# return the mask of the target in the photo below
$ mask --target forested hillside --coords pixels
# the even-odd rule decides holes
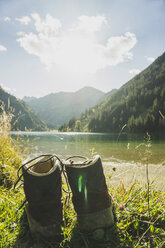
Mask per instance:
[[[8,112],[12,113],[12,120],[11,122],[12,126],[12,130],[27,130],[40,131],[47,130],[47,127],[45,123],[39,119],[39,118],[31,108],[23,101],[11,95],[6,92],[0,87],[0,114],[3,110],[3,107],[2,107],[4,104],[5,111]]]
[[[114,93],[107,98],[100,104],[86,112],[82,114],[80,120],[70,120],[68,124],[61,126],[60,131],[76,131],[107,132],[119,132],[125,124],[128,131],[133,132],[154,132],[165,131],[165,121],[162,117],[160,113],[165,114],[165,53],[156,59],[150,66],[127,83]]]
[[[101,91],[91,87],[85,87],[75,92],[66,92],[52,93],[43,97],[37,98],[39,99],[32,97],[24,97],[24,99],[34,111],[38,114],[40,118],[46,122],[50,128],[57,128],[64,123],[69,121],[72,117],[79,118],[82,112],[89,108],[94,106],[102,100],[103,100],[106,95],[105,93]]]

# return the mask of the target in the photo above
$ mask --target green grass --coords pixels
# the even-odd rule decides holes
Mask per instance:
[[[165,193],[154,190],[154,185],[150,187],[150,217],[148,213],[147,194],[147,188],[145,188],[139,184],[134,184],[126,188],[122,184],[115,188],[109,187],[111,195],[113,196],[114,204],[114,208],[116,219],[116,225],[110,229],[106,230],[103,237],[99,239],[97,233],[82,234],[78,229],[76,225],[76,216],[70,199],[69,205],[64,207],[65,227],[63,227],[64,239],[60,244],[51,243],[44,240],[33,240],[30,234],[24,207],[18,211],[24,199],[24,194],[22,189],[17,190],[7,189],[2,186],[0,188],[0,241],[1,239],[0,246],[2,248],[17,247],[24,248],[34,247],[32,248],[64,247],[109,247],[113,248],[122,247],[154,247],[152,248],[161,247],[165,247],[165,221],[165,205],[164,201],[165,197]],[[123,203],[123,208],[120,207],[120,203]]]
[[[3,104],[0,108],[2,109],[2,113],[0,115],[0,186],[2,185],[6,187],[11,187],[14,182],[16,178],[16,169],[18,169],[21,164],[21,160],[20,155],[21,153],[20,148],[18,145],[14,144],[9,133],[9,132],[11,128],[11,124],[12,115],[8,113],[9,114],[7,114],[4,109],[4,108]]]
[[[9,135],[5,134],[5,135],[0,134],[0,185],[2,185],[6,187],[11,187],[14,182],[16,178],[16,169],[18,169],[21,164],[21,160],[22,161],[19,155],[20,153],[19,148],[18,148],[13,144],[11,139]]]

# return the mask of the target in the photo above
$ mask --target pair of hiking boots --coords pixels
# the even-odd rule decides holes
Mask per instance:
[[[76,158],[74,156],[69,158],[66,160],[61,160],[55,155],[42,155],[22,165],[22,175],[24,183],[24,189],[26,200],[25,208],[31,233],[35,236],[41,236],[48,239],[55,238],[59,239],[62,235],[61,227],[63,224],[63,214],[62,191],[62,173],[64,173],[66,183],[68,183],[72,192],[72,200],[77,216],[77,223],[80,230],[85,232],[92,231],[102,228],[106,228],[113,225],[114,221],[112,210],[112,202],[111,197],[108,192],[100,156],[96,156],[90,160],[76,162]]]

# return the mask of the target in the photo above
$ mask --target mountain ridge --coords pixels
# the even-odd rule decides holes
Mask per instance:
[[[93,108],[86,112],[82,114],[79,123],[79,131],[102,132],[119,132],[122,130],[123,126],[127,126],[127,131],[132,132],[152,132],[165,131],[165,121],[160,114],[160,112],[165,114],[165,53],[164,53],[156,59],[152,64],[140,73],[130,80],[119,89],[99,104]],[[61,131],[76,131],[76,119],[75,122],[71,127],[68,122],[68,124],[60,128]]]
[[[39,118],[36,114],[24,101],[19,99],[12,95],[8,93],[1,87],[0,88],[0,105],[3,104],[6,112],[11,112],[11,108],[13,117],[11,121],[12,130],[19,130],[23,131],[28,130],[39,131],[43,131],[47,130],[47,127],[45,123],[39,119]],[[3,111],[0,107],[0,113]],[[10,108],[8,108],[9,102],[10,104]]]
[[[74,92],[66,92],[62,91],[55,93],[51,93],[40,98],[28,99],[28,97],[23,98],[25,101],[27,98],[27,102],[30,107],[38,114],[40,118],[46,122],[50,128],[57,128],[61,125],[68,121],[72,118],[75,117],[75,118],[79,118],[82,112],[91,107],[94,106],[100,101],[105,98],[104,97],[105,93],[102,91],[95,88],[88,86],[86,86]]]

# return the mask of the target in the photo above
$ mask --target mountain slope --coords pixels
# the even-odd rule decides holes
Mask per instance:
[[[64,123],[69,121],[69,119],[73,117],[78,118],[79,118],[82,112],[91,107],[97,104],[100,101],[98,100],[106,94],[101,91],[91,87],[85,87],[75,92],[65,92],[53,93],[37,99],[33,98],[29,98],[25,97],[24,99],[34,111],[38,112],[37,113],[40,117],[42,119],[51,126],[53,124],[55,128],[57,128]]]
[[[80,131],[105,132],[120,132],[120,131],[124,125],[127,125],[127,130],[133,132],[146,132],[144,131],[152,132],[165,131],[165,121],[159,113],[165,114],[165,53],[153,62],[150,66],[127,83],[114,93],[107,98],[100,104],[95,107],[84,113],[79,121]],[[65,129],[69,127],[69,123],[65,128]],[[74,130],[75,126],[71,128]]]
[[[5,107],[5,111],[7,112],[12,110],[13,117],[12,120],[12,130],[23,130],[21,131],[28,129],[35,131],[42,131],[47,129],[47,127],[45,123],[39,119],[39,118],[29,106],[23,101],[11,95],[6,92],[0,87],[0,105],[1,107],[2,102],[4,103]],[[0,107],[0,113],[1,113],[2,109]],[[10,105],[10,107],[8,110],[8,105]]]
[[[118,90],[116,89],[112,89],[112,90],[104,94],[99,100],[98,104],[102,102],[111,95]]]

